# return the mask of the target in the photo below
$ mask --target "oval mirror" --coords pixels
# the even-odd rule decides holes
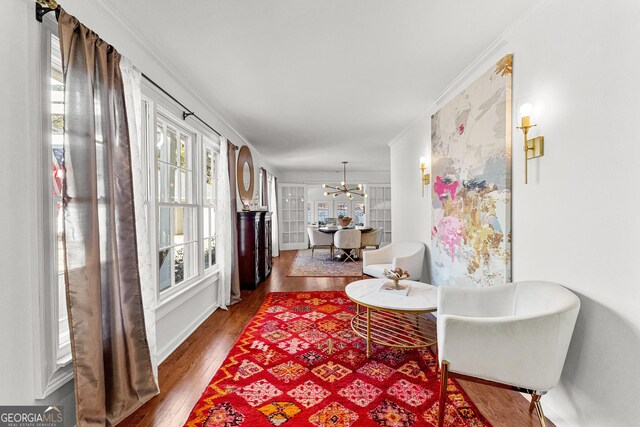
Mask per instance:
[[[247,207],[253,199],[254,187],[254,166],[250,150],[248,146],[244,145],[239,150],[237,165],[237,181],[238,191],[243,205]]]
[[[243,184],[245,191],[249,191],[251,183],[251,169],[248,162],[244,163],[242,174],[243,172]]]

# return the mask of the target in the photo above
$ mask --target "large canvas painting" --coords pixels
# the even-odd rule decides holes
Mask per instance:
[[[506,283],[511,280],[511,121],[512,55],[507,55],[431,117],[432,171],[433,180],[432,203],[432,262],[433,284],[438,285],[451,285],[481,287]]]

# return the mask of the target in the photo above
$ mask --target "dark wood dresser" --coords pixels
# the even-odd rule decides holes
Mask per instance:
[[[239,266],[240,284],[242,289],[256,289],[259,284],[270,274],[272,265],[271,212],[261,211],[245,211],[237,213],[238,219],[238,246]]]

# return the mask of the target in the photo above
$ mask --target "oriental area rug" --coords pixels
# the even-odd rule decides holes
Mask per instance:
[[[349,324],[356,308],[342,291],[297,293],[275,292],[269,294],[255,317],[245,329],[189,416],[186,426],[211,427],[305,426],[314,427],[342,427],[379,426],[400,427],[437,425],[439,382],[435,373],[436,360],[428,349],[404,350],[374,345],[372,357],[367,360],[365,340],[354,334]],[[450,380],[448,387],[445,425],[469,427],[490,426],[458,384]]]
[[[349,261],[344,262],[331,259],[329,249],[315,249],[312,259],[312,250],[298,250],[287,276],[294,277],[304,276],[309,277],[362,277],[362,261],[353,262]]]

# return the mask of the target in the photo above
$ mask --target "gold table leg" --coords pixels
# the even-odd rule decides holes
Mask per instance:
[[[367,344],[367,358],[370,358],[371,352],[371,311],[369,307],[367,307],[367,340],[366,338]]]

